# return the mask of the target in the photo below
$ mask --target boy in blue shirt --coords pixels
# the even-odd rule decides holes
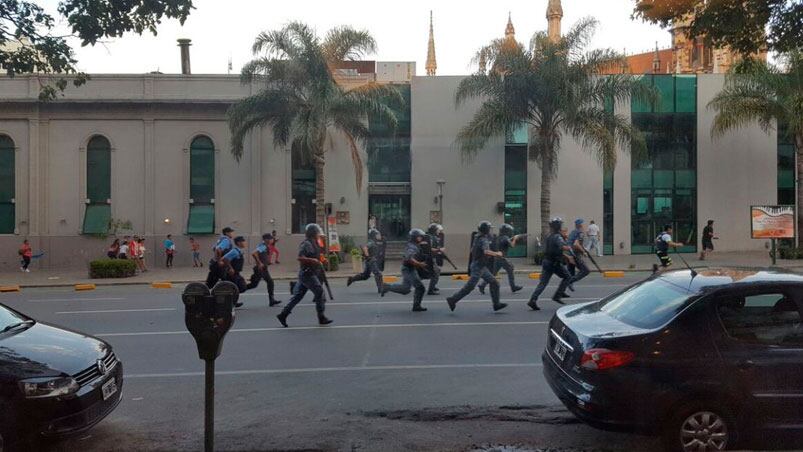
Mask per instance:
[[[175,245],[172,239],[171,233],[170,235],[169,233],[163,243],[165,251],[166,257],[166,268],[171,268],[173,263],[173,258],[175,251]]]
[[[282,303],[274,298],[274,282],[267,267],[271,265],[270,260],[271,248],[275,240],[273,235],[267,233],[262,235],[263,242],[257,246],[251,255],[255,263],[253,269],[253,273],[247,286],[248,290],[256,288],[259,284],[262,279],[266,280],[269,299],[269,306],[275,306]]]

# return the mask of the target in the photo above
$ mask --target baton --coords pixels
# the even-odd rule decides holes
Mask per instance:
[[[599,266],[595,260],[591,255],[590,253],[586,253],[586,255],[593,264],[597,269],[600,273],[604,273]]]
[[[458,268],[453,262],[446,254],[441,252],[440,254],[446,262],[447,262],[452,266],[454,270],[458,270]]]
[[[330,301],[333,301],[334,299],[326,273],[322,266],[321,268],[320,266],[320,278],[322,281],[327,291],[329,298]]]

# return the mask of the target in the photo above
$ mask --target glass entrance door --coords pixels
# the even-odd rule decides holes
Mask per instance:
[[[406,241],[410,227],[410,194],[405,195],[375,194],[369,196],[369,214],[374,215],[377,219],[377,227],[387,241]]]

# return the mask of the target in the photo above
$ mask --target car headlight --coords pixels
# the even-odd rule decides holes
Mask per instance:
[[[26,398],[46,398],[70,395],[78,391],[80,387],[76,381],[70,377],[41,377],[23,380],[19,382],[19,386]]]

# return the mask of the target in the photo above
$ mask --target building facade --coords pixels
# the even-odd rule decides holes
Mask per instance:
[[[131,234],[145,235],[155,256],[166,233],[179,237],[179,251],[186,236],[199,237],[207,248],[222,227],[230,226],[253,241],[264,232],[279,231],[281,251],[292,255],[304,224],[314,220],[314,172],[287,149],[276,149],[268,128],[252,133],[240,162],[231,157],[225,111],[231,103],[251,93],[254,87],[241,84],[237,75],[94,75],[85,87],[68,89],[63,98],[47,103],[38,102],[39,77],[0,78],[0,266],[14,268],[17,248],[23,238],[30,238],[35,249],[46,251],[41,263],[52,268],[78,264],[105,255],[108,220],[131,221]],[[686,251],[696,251],[705,219],[716,219],[719,250],[761,250],[766,244],[750,239],[749,205],[793,201],[794,185],[785,143],[753,126],[713,140],[710,131],[714,113],[705,107],[724,84],[723,75],[645,75],[663,96],[658,108],[634,103],[614,106],[648,135],[649,158],[635,163],[623,149],[614,172],[606,175],[593,157],[567,136],[562,143],[558,176],[552,190],[554,216],[595,219],[602,227],[607,254],[648,253],[662,224],[674,224],[677,240],[690,243]],[[512,223],[520,231],[539,231],[539,168],[526,158],[527,133],[523,129],[493,140],[471,160],[466,160],[453,143],[459,129],[469,121],[479,102],[455,108],[454,95],[461,76],[428,76],[394,81],[409,102],[399,111],[400,125],[395,134],[371,118],[366,118],[374,137],[362,151],[368,182],[358,192],[346,143],[334,142],[326,163],[326,194],[340,234],[364,240],[369,215],[375,215],[383,232],[393,240],[402,240],[410,226],[423,227],[436,219],[444,224],[453,256],[466,255],[470,233],[481,219]],[[189,252],[179,253],[176,264],[190,264]],[[533,240],[516,253],[522,256],[535,250]]]

